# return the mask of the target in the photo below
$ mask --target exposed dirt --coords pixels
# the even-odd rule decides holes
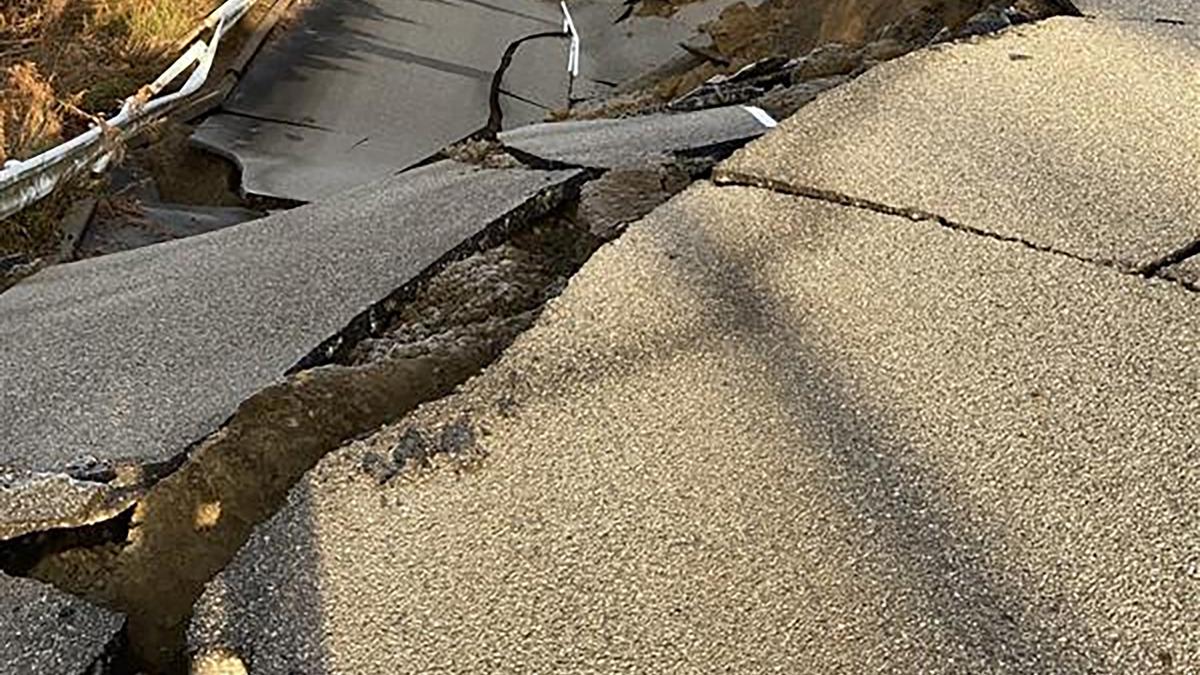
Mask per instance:
[[[825,43],[838,43],[859,47],[878,38],[881,32],[892,26],[913,25],[914,29],[905,29],[914,48],[921,39],[927,41],[943,26],[956,27],[988,4],[987,0],[848,0],[832,3],[825,0],[767,0],[754,8],[740,2],[725,9],[718,19],[705,27],[704,31],[712,39],[712,49],[730,64],[724,67],[710,61],[699,65],[682,74],[662,80],[655,88],[656,94],[664,100],[675,98],[698,86],[715,75],[733,72],[750,63],[772,56],[798,57]]]
[[[545,302],[556,294],[602,241],[575,225],[572,205],[516,231],[507,241],[452,263],[425,281],[380,333],[362,342],[338,363],[304,371],[246,401],[223,429],[195,448],[184,467],[155,486],[133,512],[123,539],[124,529],[108,527],[100,540],[71,531],[52,533],[0,547],[0,566],[50,583],[129,616],[129,662],[150,673],[184,672],[183,637],[192,606],[207,580],[224,566],[248,537],[253,527],[276,511],[294,482],[328,451],[401,418],[420,403],[443,396],[496,358],[517,335],[532,324]]]
[[[193,126],[178,122],[166,122],[147,131],[144,141],[139,147],[130,151],[128,161],[152,176],[162,201],[183,204],[222,206],[245,206],[245,200],[239,196],[238,184],[240,179],[236,166],[224,159],[190,146],[189,139]]]

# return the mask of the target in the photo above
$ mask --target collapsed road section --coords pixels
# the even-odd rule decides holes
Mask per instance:
[[[593,256],[565,291],[499,361],[450,396],[326,456],[204,591],[188,636],[199,672],[236,662],[266,672],[369,673],[404,671],[493,672],[810,672],[1032,673],[1175,673],[1200,668],[1200,521],[1200,451],[1196,434],[1200,387],[1196,294],[1136,266],[1197,236],[1189,189],[1199,174],[1191,156],[1184,117],[1091,131],[1192,100],[1171,84],[1200,62],[1181,42],[1196,29],[1071,18],[906,57],[821,99],[713,170],[718,182],[695,184]],[[1012,184],[1039,191],[1012,205],[974,193],[1010,196]],[[1091,86],[1107,77],[1125,81],[1137,92]],[[925,123],[894,129],[893,109]],[[1111,212],[1134,224],[1121,230],[1096,217]],[[979,98],[951,105],[972,82]],[[1002,139],[994,124],[1017,130],[1019,139]],[[889,161],[911,170],[875,175]]]
[[[124,509],[139,489],[175,467],[190,445],[216,429],[246,397],[273,382],[364,311],[416,277],[443,256],[526,205],[558,201],[546,197],[579,182],[580,171],[490,170],[445,161],[329,201],[207,235],[53,268],[0,295],[0,333],[7,348],[0,357],[5,441],[0,457],[8,475],[0,496],[0,535],[12,536],[36,529],[84,524]]]
[[[755,114],[737,106],[675,116],[682,131],[664,133],[662,117],[574,124],[569,147],[592,149],[574,165],[552,152],[560,136],[550,125],[513,140],[512,156],[498,143],[478,150],[447,149],[461,160],[443,160],[316,204],[201,236],[53,268],[0,296],[4,335],[20,347],[0,362],[7,386],[2,394],[10,433],[3,460],[9,475],[1,493],[2,535],[27,563],[9,570],[42,578],[129,615],[132,661],[158,672],[177,663],[190,605],[207,579],[222,568],[255,523],[270,515],[292,482],[325,452],[402,415],[422,401],[441,396],[496,357],[598,243],[665,200],[735,147],[767,131]],[[116,517],[134,507],[132,525],[109,541],[73,548],[54,545],[54,534]],[[544,160],[518,148],[546,149]],[[87,371],[67,366],[83,355]],[[623,160],[614,138],[627,144]],[[28,330],[35,316],[42,332]]]
[[[227,420],[239,403],[296,366],[325,363],[343,344],[369,334],[377,321],[370,309],[421,275],[443,257],[517,218],[528,220],[551,209],[589,176],[584,166],[610,168],[619,157],[613,138],[631,143],[625,157],[632,164],[671,159],[672,153],[724,147],[760,135],[766,128],[745,109],[731,107],[675,117],[682,133],[662,134],[663,118],[635,119],[616,125],[600,122],[583,123],[566,145],[574,151],[610,143],[609,157],[563,155],[562,160],[581,159],[580,167],[543,172],[512,161],[508,169],[489,168],[447,160],[363,187],[330,200],[210,234],[49,269],[0,296],[0,333],[8,347],[0,357],[5,443],[0,455],[7,476],[0,494],[0,536],[11,537],[39,529],[87,524],[124,510],[139,491],[184,461],[186,449]],[[526,131],[512,146],[548,151],[560,135],[551,127]]]
[[[277,510],[292,483],[327,451],[401,417],[421,402],[438,398],[492,362],[513,339],[532,325],[544,305],[599,245],[710,170],[714,162],[776,124],[759,106],[710,107],[730,98],[745,103],[744,92],[785,94],[787,112],[904,48],[831,46],[797,58],[737,63],[658,115],[534,125],[446,148],[430,163],[288,212],[203,235],[46,270],[0,296],[0,337],[15,347],[0,356],[6,446],[0,452],[5,474],[0,493],[0,562],[6,572],[41,579],[128,616],[126,661],[152,673],[179,670],[192,602],[262,520]],[[360,467],[378,483],[391,482],[409,460],[471,451],[478,428],[451,421],[430,440],[416,437],[361,458]],[[101,542],[76,540],[80,529],[98,522]],[[947,27],[939,22],[914,42],[919,47]],[[208,597],[203,620],[217,612]]]
[[[905,57],[823,97],[713,169],[714,181],[694,184],[595,254],[542,316],[498,361],[453,394],[324,457],[203,593],[188,634],[197,667],[238,662],[265,672],[671,672],[1176,673],[1200,669],[1200,492],[1198,298],[1193,291],[1123,264],[1159,255],[1198,235],[1191,188],[1200,176],[1184,117],[1105,127],[1193,100],[1171,83],[1194,72],[1200,56],[1181,45],[1196,28],[1067,18]],[[1041,190],[1016,203],[981,199],[975,189],[1007,197],[1011,184]],[[1016,131],[1007,161],[995,154],[998,124]],[[1128,83],[1133,91],[1093,86],[1107,77]],[[1095,216],[1123,214],[1122,230]],[[977,99],[950,98],[973,83]],[[909,169],[875,175],[889,161]]]

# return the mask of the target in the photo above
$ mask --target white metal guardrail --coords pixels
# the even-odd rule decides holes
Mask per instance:
[[[214,30],[209,41],[197,39],[154,81],[126,100],[116,116],[97,125],[71,140],[29,159],[7,161],[0,173],[0,219],[6,218],[24,209],[49,195],[58,187],[85,170],[103,171],[111,160],[118,143],[164,117],[202,88],[209,76],[220,41],[258,0],[228,0],[204,20],[201,31]],[[190,69],[194,68],[181,88],[172,93],[160,96],[161,91]]]
[[[73,139],[27,160],[9,160],[0,171],[0,221],[47,197],[58,187],[86,170],[101,172],[105,170],[120,142],[165,117],[199,91],[208,80],[219,42],[259,0],[228,0],[207,17],[195,33],[196,37],[185,51],[154,81],[126,100],[116,116],[97,125]],[[580,37],[565,1],[560,2],[564,18],[563,29],[570,37],[567,68],[572,80],[579,75]],[[194,68],[182,87],[170,94],[159,96],[162,91],[190,68]],[[198,38],[210,28],[213,32],[209,43]]]

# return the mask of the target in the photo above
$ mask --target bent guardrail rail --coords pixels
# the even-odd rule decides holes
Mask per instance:
[[[105,170],[123,141],[188,104],[208,81],[220,41],[259,0],[228,0],[207,17],[191,34],[190,45],[156,80],[125,100],[119,113],[109,120],[102,120],[83,134],[29,159],[7,161],[0,172],[0,222],[50,195],[54,190],[87,170],[98,173]],[[560,3],[563,15],[563,34],[570,38],[567,66],[572,85],[579,74],[580,38],[565,0]],[[180,89],[167,95],[157,96],[172,82],[193,67],[191,74]],[[209,43],[198,38],[210,28],[213,32]]]
[[[96,172],[103,171],[111,160],[120,140],[127,139],[150,124],[160,120],[201,89],[207,80],[221,39],[259,0],[228,0],[205,19],[199,32],[212,29],[213,33],[209,42],[197,39],[155,80],[125,100],[119,113],[110,120],[104,120],[79,136],[29,159],[7,161],[0,173],[0,219],[5,219],[48,196],[58,187],[89,168]],[[167,95],[157,96],[173,81],[193,67],[192,72],[180,89]]]

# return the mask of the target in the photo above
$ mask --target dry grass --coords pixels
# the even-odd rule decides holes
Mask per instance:
[[[159,73],[175,55],[176,43],[219,3],[215,0],[7,0],[0,12],[0,75],[5,83],[0,102],[0,158],[25,158],[86,127],[87,115],[114,111],[122,100]]]
[[[112,115],[123,100],[151,80],[177,56],[178,44],[221,0],[0,0],[0,160],[28,158],[85,130],[94,114]],[[21,253],[34,258],[51,251],[58,241],[58,221],[69,202],[70,195],[60,194],[5,221],[0,229],[0,254]]]

